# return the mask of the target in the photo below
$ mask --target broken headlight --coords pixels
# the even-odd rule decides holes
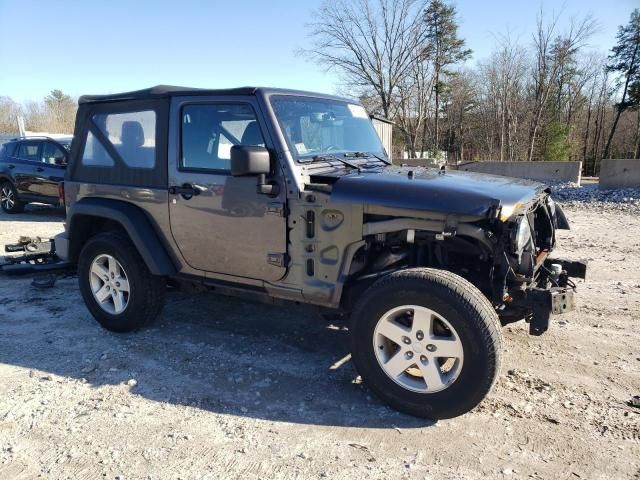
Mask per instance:
[[[547,202],[547,203],[551,217],[553,219],[554,225],[556,222],[556,215],[557,217],[556,210],[556,204],[551,197],[548,197]]]
[[[518,218],[517,223],[516,233],[514,243],[515,250],[518,254],[522,253],[532,240],[532,234],[530,225],[527,216],[523,215]]]

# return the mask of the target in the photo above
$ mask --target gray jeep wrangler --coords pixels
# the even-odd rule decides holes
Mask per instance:
[[[551,314],[573,309],[575,286],[569,277],[585,277],[586,265],[552,258],[556,229],[568,228],[568,222],[543,185],[529,181],[443,170],[392,166],[365,110],[357,101],[320,94],[264,88],[208,90],[161,86],[136,92],[80,98],[70,160],[63,188],[67,214],[65,232],[54,239],[58,256],[77,265],[80,290],[89,310],[102,326],[117,333],[135,330],[151,323],[161,311],[167,285],[196,285],[223,293],[265,300],[277,299],[316,304],[350,317],[351,352],[355,367],[368,387],[396,409],[417,416],[435,419],[453,417],[469,411],[488,394],[498,375],[502,351],[501,323],[525,319],[533,335],[546,331]]]

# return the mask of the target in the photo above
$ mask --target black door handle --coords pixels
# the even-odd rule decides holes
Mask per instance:
[[[169,193],[173,195],[182,195],[184,199],[189,199],[193,196],[198,196],[202,191],[206,190],[202,187],[198,186],[194,186],[190,184],[185,184],[181,186],[173,186],[169,187]]]
[[[43,172],[44,170],[45,169],[41,167],[37,167],[36,170],[38,172]]]
[[[15,165],[11,164],[9,164],[8,167],[8,169],[14,169],[15,167]]]

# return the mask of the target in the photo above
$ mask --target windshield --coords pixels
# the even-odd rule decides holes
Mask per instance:
[[[271,103],[284,136],[295,159],[302,161],[325,155],[333,156],[359,152],[386,157],[383,146],[364,108],[360,105],[334,100],[306,97],[276,95],[271,97]]]

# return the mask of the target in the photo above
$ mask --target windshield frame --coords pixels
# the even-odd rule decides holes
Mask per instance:
[[[276,93],[268,96],[268,103],[275,120],[275,125],[279,130],[280,135],[284,142],[294,162],[300,165],[306,164],[317,161],[326,161],[327,158],[332,157],[348,158],[350,154],[358,153],[367,155],[360,155],[355,158],[350,158],[351,161],[358,160],[366,160],[370,158],[376,159],[377,156],[388,159],[388,155],[380,138],[371,121],[371,117],[359,102],[344,98],[334,98],[326,97],[321,95],[315,96],[300,94],[294,94]],[[300,154],[287,133],[285,127],[277,110],[275,103],[280,99],[286,99],[304,102],[322,102],[340,104],[348,107],[350,106],[359,107],[364,111],[371,130],[379,146],[379,151],[362,151],[350,149],[323,151],[317,151],[306,154]]]

